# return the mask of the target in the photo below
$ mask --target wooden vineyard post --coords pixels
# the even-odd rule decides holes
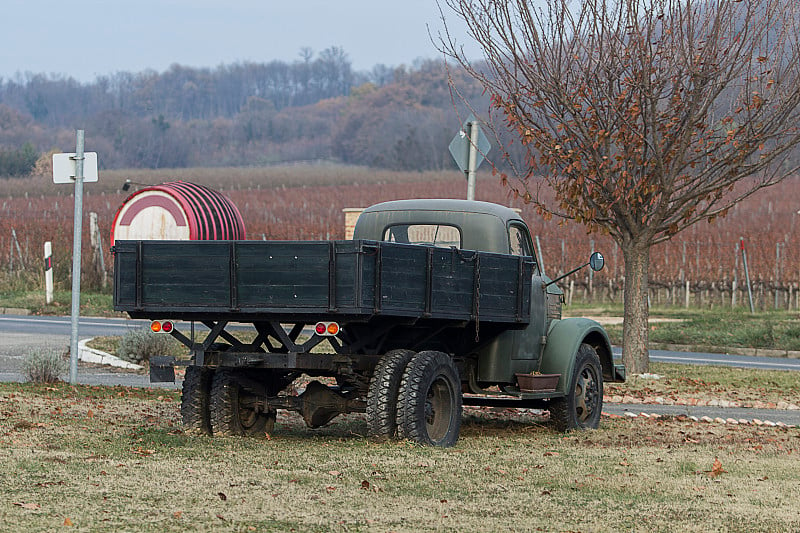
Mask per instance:
[[[102,240],[99,228],[98,219],[98,215],[94,212],[90,212],[89,216],[90,224],[90,242],[93,254],[93,269],[100,281],[103,288],[107,287],[107,272],[105,266],[102,248]]]
[[[690,281],[686,279],[685,286],[685,308],[687,309],[689,308],[690,300]]]
[[[741,251],[744,269],[748,292],[751,314],[755,313],[752,293],[752,289],[750,281],[747,261],[747,257],[743,237],[740,237],[740,249]]]

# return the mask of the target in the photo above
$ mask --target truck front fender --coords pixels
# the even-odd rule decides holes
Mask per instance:
[[[603,368],[603,379],[608,382],[617,381],[624,381],[624,367],[614,364],[610,341],[608,335],[600,324],[590,319],[582,318],[567,318],[552,321],[547,337],[547,341],[543,352],[540,370],[543,374],[560,374],[561,378],[558,383],[557,392],[565,393],[574,369],[576,355],[579,348],[582,343],[590,344],[596,350]]]

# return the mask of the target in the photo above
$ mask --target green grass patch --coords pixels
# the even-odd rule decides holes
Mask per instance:
[[[97,337],[93,337],[87,344],[87,346],[93,349],[105,352],[109,354],[116,355],[117,350],[121,337],[119,336],[99,336]]]
[[[682,322],[667,322],[651,324],[650,333],[650,342],[708,346],[764,348],[769,349],[794,350],[800,349],[800,332],[797,313],[779,312],[763,312],[754,314],[741,310],[733,311],[711,311],[700,313],[686,313]]]
[[[763,311],[752,314],[746,309],[732,309],[709,310],[674,308],[653,308],[650,312],[650,322],[649,339],[651,343],[686,345],[697,347],[732,347],[789,350],[800,350],[800,317],[797,312],[777,311]],[[587,316],[596,317],[601,320],[605,317],[620,317],[624,314],[620,305],[598,305],[596,306],[573,306],[565,310],[566,316]],[[605,328],[614,344],[621,344],[623,328],[622,324],[608,324]]]
[[[47,305],[45,301],[45,295],[43,290],[30,290],[4,291],[0,290],[0,307],[26,309],[33,314],[42,315],[67,315],[71,313],[72,298],[71,291],[63,290],[54,292],[54,303]],[[127,314],[114,312],[111,293],[87,292],[81,292],[80,305],[80,313],[84,316],[94,316],[123,317]]]

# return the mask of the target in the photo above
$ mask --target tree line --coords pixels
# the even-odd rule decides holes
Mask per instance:
[[[450,71],[443,61],[427,60],[396,68],[377,65],[369,72],[355,72],[344,50],[334,47],[315,55],[309,50],[302,50],[301,59],[293,62],[238,63],[211,68],[196,68],[174,65],[165,72],[122,72],[99,77],[92,83],[81,83],[69,77],[31,73],[0,81],[0,176],[22,175],[34,167],[30,152],[72,151],[75,129],[86,129],[86,149],[98,152],[101,168],[174,168],[192,166],[238,166],[320,159],[399,170],[439,170],[453,167],[447,147],[465,113],[463,102],[451,94],[449,82],[454,76],[468,101],[486,107],[481,88],[460,70]]]

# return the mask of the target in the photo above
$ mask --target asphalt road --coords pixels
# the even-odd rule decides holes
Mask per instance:
[[[0,315],[0,381],[24,381],[22,366],[24,358],[30,352],[39,349],[52,349],[66,353],[69,348],[71,332],[71,317]],[[174,388],[176,384],[150,384],[148,375],[104,366],[79,363],[78,382],[82,384],[97,385],[119,385],[143,387],[154,386]],[[79,336],[80,340],[98,336],[124,335],[127,331],[147,326],[148,321],[88,317],[79,319]]]
[[[5,335],[11,333],[18,333],[33,336],[39,335],[52,336],[66,336],[68,340],[71,333],[71,318],[58,316],[38,316],[0,315],[0,339],[5,340]],[[129,330],[148,326],[150,321],[113,318],[79,317],[79,334],[81,338],[86,338],[103,335],[123,335]]]
[[[689,364],[716,365],[776,370],[800,371],[800,359],[756,356],[704,353],[682,352],[659,350],[650,350],[650,360],[659,362]]]
[[[67,351],[70,342],[71,324],[69,317],[0,315],[0,381],[24,381],[21,371],[23,358],[32,349],[47,347]],[[680,406],[605,404],[604,411],[614,414],[635,413],[652,413],[669,415],[708,416],[712,417],[772,420],[800,426],[800,411],[723,408],[700,406]],[[701,353],[690,353],[656,350],[651,350],[651,361],[691,364],[718,365],[791,371],[800,371],[800,359]],[[94,385],[118,385],[142,387],[153,386],[171,388],[179,388],[180,384],[150,384],[146,374],[81,363],[78,372],[78,383]],[[79,335],[81,339],[104,335],[123,335],[129,330],[148,326],[149,321],[138,320],[86,317],[79,320]],[[619,349],[614,350],[619,356]]]

